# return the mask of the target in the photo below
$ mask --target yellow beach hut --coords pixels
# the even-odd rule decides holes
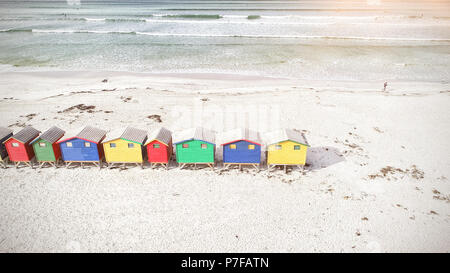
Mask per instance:
[[[282,129],[265,134],[265,138],[267,146],[267,163],[269,172],[273,167],[280,165],[284,166],[285,172],[287,167],[288,166],[297,166],[303,168],[306,162],[307,148],[308,150],[309,145],[306,139],[302,133],[298,131],[287,129]]]
[[[105,159],[108,164],[109,169],[116,164],[125,164],[129,163],[143,166],[144,160],[144,150],[143,145],[147,138],[147,131],[129,127],[124,130],[118,130],[110,132],[107,136],[103,142],[103,144],[105,155]]]

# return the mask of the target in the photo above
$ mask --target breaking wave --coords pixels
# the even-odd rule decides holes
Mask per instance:
[[[64,33],[73,34],[77,33],[106,34],[114,34],[137,35],[157,36],[192,37],[215,37],[246,38],[281,39],[331,39],[363,40],[381,40],[404,41],[430,41],[449,42],[450,39],[428,38],[409,38],[387,37],[374,37],[352,36],[325,36],[303,35],[263,35],[241,34],[237,35],[231,34],[206,34],[184,33],[170,33],[150,32],[128,31],[118,31],[96,30],[81,30],[59,29],[50,30],[40,29],[3,29],[5,30],[0,30],[0,32],[19,32],[42,33]]]
[[[220,19],[224,17],[221,15],[213,14],[215,15],[201,14],[154,14],[151,16],[158,17],[179,18],[184,18],[191,19],[195,18],[196,19]]]
[[[0,32],[32,32],[32,29],[2,29],[4,30],[0,30]]]

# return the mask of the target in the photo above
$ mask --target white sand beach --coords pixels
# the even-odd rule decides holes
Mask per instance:
[[[105,72],[0,72],[0,125],[18,131],[26,125],[31,125],[43,132],[55,124],[69,133],[89,124],[107,130],[128,126],[151,130],[163,125],[175,132],[198,123],[211,127],[229,129],[243,120],[242,114],[246,108],[258,107],[258,130],[287,127],[302,130],[311,146],[304,171],[294,170],[286,174],[281,170],[269,173],[265,170],[221,171],[220,161],[215,170],[179,170],[173,162],[170,170],[133,168],[125,169],[87,168],[0,169],[0,252],[118,252],[310,252],[450,252],[450,90],[449,82],[389,82],[387,92],[382,92],[383,82],[359,81],[313,81],[226,74],[164,74]],[[199,118],[192,112],[199,107],[209,112]],[[232,105],[241,110],[235,115],[226,111]]]

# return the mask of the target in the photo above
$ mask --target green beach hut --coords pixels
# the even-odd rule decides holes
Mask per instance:
[[[180,132],[177,136],[178,141],[174,143],[176,146],[176,159],[181,169],[188,164],[193,164],[195,168],[199,165],[206,165],[213,169],[215,160],[215,132],[199,127]]]
[[[55,126],[53,126],[39,137],[34,140],[31,144],[32,144],[36,159],[39,164],[39,167],[42,168],[46,163],[55,167],[61,158],[61,154],[59,146],[56,142],[63,137],[66,132]]]

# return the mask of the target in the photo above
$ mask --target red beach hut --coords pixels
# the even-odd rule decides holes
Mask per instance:
[[[148,139],[146,146],[148,161],[150,163],[151,167],[155,167],[159,164],[168,168],[169,162],[171,158],[173,150],[172,143],[172,132],[162,126],[161,128],[153,132]]]
[[[23,129],[5,141],[4,143],[8,153],[10,161],[14,162],[17,169],[21,163],[23,163],[31,167],[32,167],[31,162],[35,156],[32,145],[29,143],[38,136],[41,132],[30,126],[28,126]]]

